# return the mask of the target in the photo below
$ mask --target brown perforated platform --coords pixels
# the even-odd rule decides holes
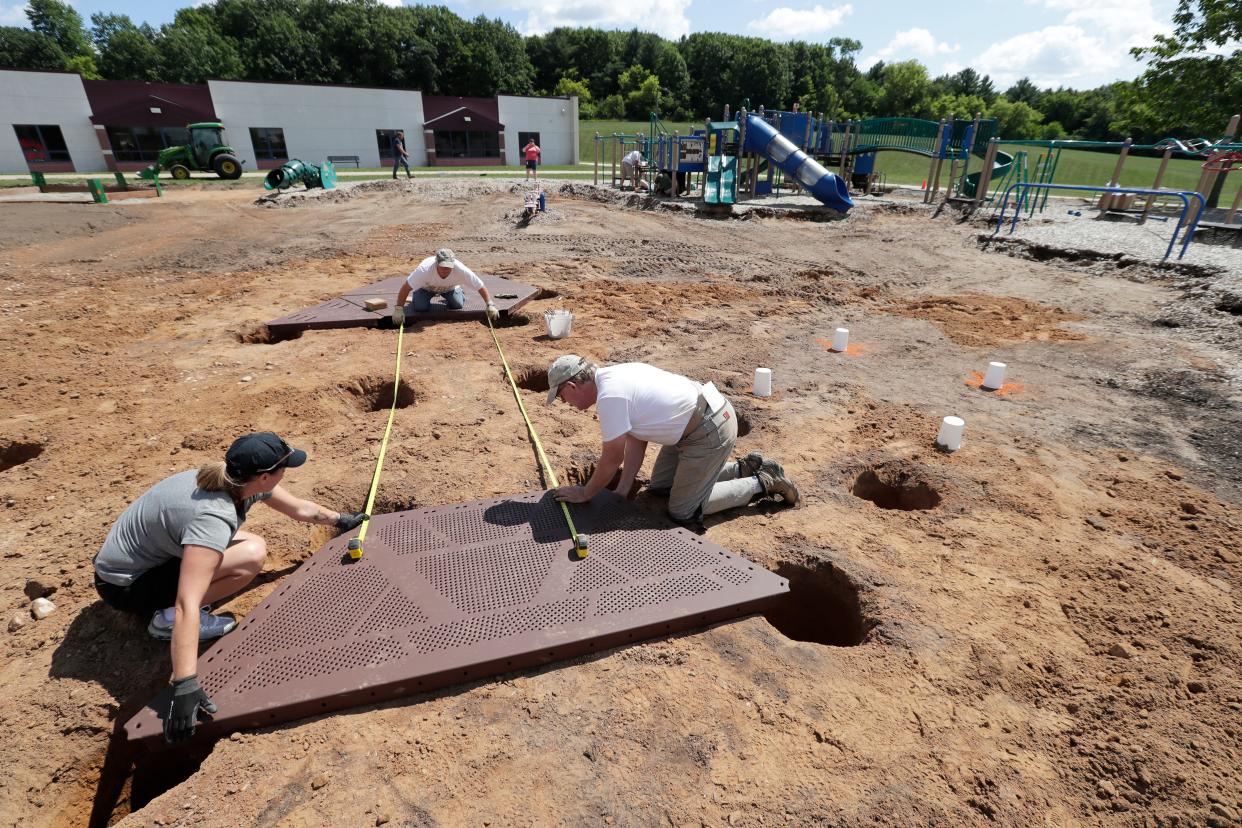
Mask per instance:
[[[357,327],[377,327],[387,323],[405,276],[394,276],[376,283],[349,291],[342,296],[270,321],[266,324],[273,334],[286,335],[306,330]],[[481,276],[498,310],[505,315],[520,308],[537,296],[540,288],[496,277]],[[431,311],[409,314],[410,321],[468,318],[481,319],[485,312],[485,304],[477,291],[465,290],[465,307],[460,310],[449,310],[440,298],[433,299]],[[381,298],[387,300],[388,306],[377,311],[367,310],[364,305],[366,299]],[[499,298],[512,293],[517,298]]]
[[[571,507],[577,528],[589,536],[589,557],[577,560],[558,504],[545,492],[377,516],[372,520],[362,561],[351,562],[346,553],[347,536],[329,542],[285,581],[232,632],[200,657],[198,678],[219,709],[214,721],[200,725],[201,739],[414,694],[761,611],[789,591],[786,580],[688,531],[644,513],[607,490],[590,503]],[[127,739],[154,748],[163,744],[162,724],[169,698],[163,694],[125,724]]]

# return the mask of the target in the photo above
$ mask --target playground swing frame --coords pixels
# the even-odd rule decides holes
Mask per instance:
[[[1070,190],[1122,194],[1177,196],[1183,201],[1183,207],[1178,222],[1174,229],[1162,260],[1168,260],[1180,233],[1184,236],[1178,258],[1183,259],[1190,242],[1193,238],[1206,206],[1206,200],[1201,193],[1193,191],[1159,190],[1148,188],[1105,187],[1069,184],[1058,184],[1031,182],[1016,182],[1006,189],[1001,205],[1001,209],[993,235],[999,233],[1004,222],[1010,196],[1016,190],[1022,191],[1014,210],[1009,233],[1013,233],[1021,216],[1021,206],[1026,200],[1029,190]],[[1198,208],[1189,224],[1185,222],[1192,197],[1198,201]]]

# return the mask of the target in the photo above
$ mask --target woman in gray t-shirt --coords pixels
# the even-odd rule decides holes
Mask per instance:
[[[229,448],[225,460],[208,463],[197,469],[175,474],[154,485],[127,508],[115,522],[94,561],[96,590],[105,603],[119,610],[151,618],[147,631],[155,638],[171,641],[175,700],[164,728],[170,742],[193,735],[195,710],[214,707],[198,687],[195,675],[199,641],[223,636],[237,624],[234,619],[212,615],[206,605],[238,592],[261,571],[267,553],[263,537],[240,529],[250,507],[259,501],[287,516],[303,522],[333,525],[344,532],[361,524],[367,515],[335,512],[292,495],[280,486],[286,470],[304,464],[307,453],[294,449],[274,433],[262,432],[239,437]]]

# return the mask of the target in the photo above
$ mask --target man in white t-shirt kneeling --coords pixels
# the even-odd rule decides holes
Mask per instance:
[[[442,295],[446,307],[451,310],[460,310],[465,306],[464,288],[469,287],[477,291],[486,304],[486,314],[493,323],[499,319],[499,314],[483,281],[469,268],[456,259],[454,252],[447,248],[440,248],[435,255],[424,259],[409,275],[400,290],[392,314],[394,324],[399,325],[404,321],[406,300],[410,299],[410,310],[416,313],[430,311],[433,296]]]
[[[584,486],[562,486],[553,493],[558,500],[575,503],[588,501],[606,487],[620,468],[621,475],[614,491],[627,495],[640,469],[649,441],[661,444],[648,489],[654,493],[668,492],[668,512],[677,523],[701,530],[702,516],[742,506],[763,495],[779,496],[789,505],[796,505],[800,494],[779,463],[753,451],[742,459],[729,462],[738,435],[734,407],[709,383],[703,386],[687,378],[643,363],[626,363],[602,368],[577,355],[562,355],[548,369],[549,405],[559,398],[583,412],[596,405],[603,446],[594,474]]]

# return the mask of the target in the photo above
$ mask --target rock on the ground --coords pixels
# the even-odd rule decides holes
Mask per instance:
[[[12,633],[24,626],[26,622],[26,619],[21,613],[13,615],[8,624],[8,632]]]
[[[1112,645],[1107,653],[1114,657],[1128,659],[1135,657],[1135,651],[1129,645],[1119,642]]]
[[[36,619],[41,620],[53,613],[56,609],[55,604],[46,598],[40,597],[32,601],[30,607],[31,613]]]
[[[25,585],[24,590],[26,597],[32,601],[39,598],[44,598],[56,592],[58,587],[43,580],[39,579],[28,579]]]

